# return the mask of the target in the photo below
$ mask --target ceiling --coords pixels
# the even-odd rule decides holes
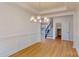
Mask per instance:
[[[29,2],[25,4],[29,5],[31,8],[32,8],[38,11],[43,11],[52,9],[59,8],[64,6],[64,3],[60,2]]]
[[[16,3],[19,5],[24,8],[29,10],[30,11],[35,12],[33,13],[37,13],[40,14],[38,13],[45,14],[48,13],[46,14],[53,13],[57,12],[55,13],[65,11],[75,10],[76,9],[76,5],[79,3],[75,2],[19,2],[21,3]]]

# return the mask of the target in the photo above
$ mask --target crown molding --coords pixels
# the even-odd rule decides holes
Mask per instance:
[[[24,3],[20,2],[15,4],[21,7],[30,12],[34,14],[38,14],[40,13],[36,10],[32,8],[26,4]]]
[[[53,13],[51,14],[55,13],[59,12],[57,13],[69,10],[68,8],[69,7],[65,5],[65,6],[58,8],[48,10],[42,11],[38,11],[35,9],[31,7],[27,4],[25,3],[20,2],[15,4],[17,4],[17,5],[25,9],[26,10],[27,10],[34,14],[39,15],[40,14],[41,15]]]
[[[65,12],[55,13],[57,14],[52,14],[44,15],[44,17],[57,17],[70,15],[74,15],[75,14],[74,11],[63,11]]]
[[[52,9],[45,11],[41,11],[40,14],[44,14],[55,13],[64,11],[68,10],[66,6],[63,6],[63,7]]]

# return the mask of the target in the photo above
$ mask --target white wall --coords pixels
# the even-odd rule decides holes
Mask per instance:
[[[74,35],[74,46],[73,47],[77,49],[78,56],[79,54],[79,4],[77,8],[77,9],[74,13],[74,23],[73,21],[74,29],[73,27],[74,31],[73,29]]]
[[[53,39],[55,39],[56,35],[56,23],[61,23],[62,31],[62,39],[64,40],[68,40],[72,41],[73,39],[73,33],[72,35],[73,31],[73,27],[72,29],[73,25],[72,26],[73,21],[73,16],[71,15],[67,15],[69,16],[64,16],[54,17],[53,20]],[[71,23],[71,21],[72,21],[72,22]],[[69,26],[70,26],[70,27],[69,28]],[[71,28],[71,29],[70,30],[70,28]]]
[[[29,19],[32,14],[27,11],[26,11],[23,9],[19,7],[18,6],[11,3],[0,3],[0,56],[8,56],[18,51],[31,45],[35,43],[40,41],[40,24],[36,23],[31,23],[29,20]]]

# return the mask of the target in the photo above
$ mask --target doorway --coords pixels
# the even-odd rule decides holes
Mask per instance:
[[[62,31],[62,28],[61,23],[56,23],[56,39],[60,39],[61,41],[62,33],[61,35]]]

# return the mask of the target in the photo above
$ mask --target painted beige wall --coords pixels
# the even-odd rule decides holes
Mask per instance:
[[[40,41],[40,24],[38,23],[31,23],[29,20],[29,19],[32,14],[27,11],[26,11],[23,9],[14,4],[10,3],[0,3],[0,56],[8,56],[20,50],[33,44]]]

